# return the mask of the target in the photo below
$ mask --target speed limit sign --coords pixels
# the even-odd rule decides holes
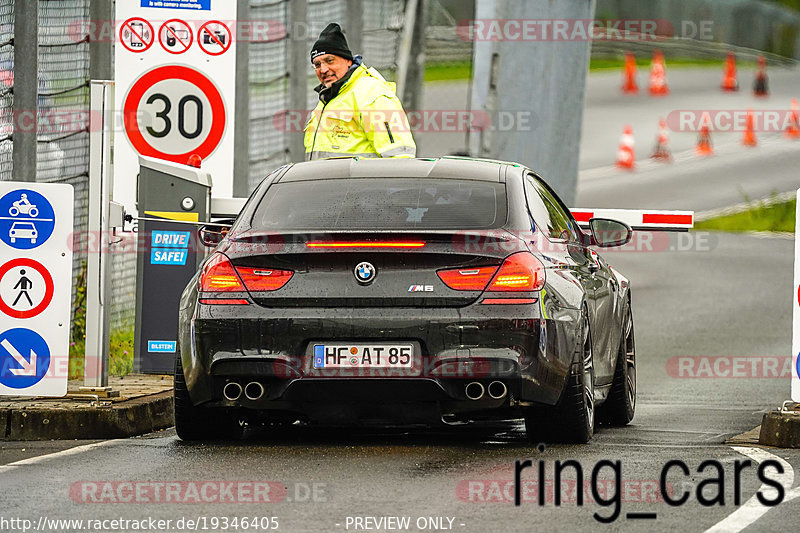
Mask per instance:
[[[237,5],[241,2],[197,0],[151,1],[126,0],[116,2],[117,35],[123,41],[121,46],[115,46],[115,109],[119,111],[115,118],[119,133],[114,135],[113,160],[113,199],[124,204],[127,213],[136,213],[136,188],[140,154],[185,165],[200,158],[201,169],[212,175],[214,196],[234,197],[234,162],[237,156],[243,160],[248,157],[247,142],[236,142],[236,96],[243,91],[237,84],[237,38],[232,28],[237,28]]]
[[[131,144],[139,154],[185,164],[190,156],[196,154],[205,160],[216,150],[225,133],[226,115],[225,103],[219,90],[209,78],[197,70],[181,65],[166,65],[151,70],[139,78],[130,89],[124,100],[124,112],[125,130]]]

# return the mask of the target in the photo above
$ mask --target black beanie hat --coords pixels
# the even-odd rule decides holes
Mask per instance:
[[[327,54],[335,55],[350,60],[354,59],[340,26],[335,23],[330,23],[321,33],[318,39],[314,44],[311,53],[311,59],[312,63],[316,57]]]

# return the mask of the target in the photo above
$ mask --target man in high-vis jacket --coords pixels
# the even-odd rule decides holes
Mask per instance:
[[[314,90],[319,93],[319,102],[306,125],[304,140],[307,160],[352,156],[393,158],[397,157],[412,158],[416,156],[416,148],[407,117],[395,92],[395,84],[386,81],[376,69],[365,67],[359,54],[353,57],[339,24],[331,23],[323,31],[311,50],[311,61],[320,83]]]

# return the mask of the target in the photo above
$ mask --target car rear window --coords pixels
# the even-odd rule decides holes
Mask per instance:
[[[254,229],[281,230],[337,230],[470,229],[497,228],[505,223],[507,210],[504,184],[479,181],[449,179],[387,178],[351,178],[300,182],[278,183],[270,186],[255,212],[251,224]]]

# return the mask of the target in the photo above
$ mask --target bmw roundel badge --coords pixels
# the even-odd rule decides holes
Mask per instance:
[[[359,283],[367,284],[373,281],[376,275],[376,271],[374,266],[368,262],[361,262],[355,267],[354,272],[356,278]]]

